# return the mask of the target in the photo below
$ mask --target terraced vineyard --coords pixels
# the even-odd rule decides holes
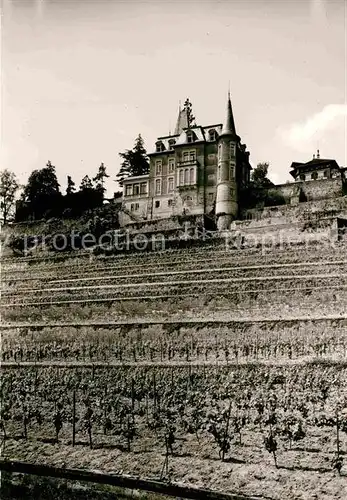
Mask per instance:
[[[216,241],[201,247],[104,257],[80,254],[45,258],[7,258],[2,262],[2,349],[1,422],[4,456],[24,460],[158,477],[218,490],[275,499],[312,498],[345,498],[347,466],[347,244],[340,243],[330,248],[325,245],[293,246],[284,249],[229,249]]]

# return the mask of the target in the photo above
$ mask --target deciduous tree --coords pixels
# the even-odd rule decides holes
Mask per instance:
[[[15,200],[16,194],[19,188],[19,185],[15,174],[6,169],[0,172],[0,201],[1,217],[5,225],[8,221],[9,217],[11,216],[14,210],[15,204]]]

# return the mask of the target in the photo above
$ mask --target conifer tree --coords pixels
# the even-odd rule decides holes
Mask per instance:
[[[106,168],[103,162],[100,165],[97,173],[93,180],[96,184],[96,186],[95,186],[97,190],[102,192],[103,196],[106,189],[104,185],[105,185],[105,179],[109,177],[109,176],[106,171]]]
[[[85,175],[81,181],[81,182],[79,190],[82,191],[92,190],[93,188],[93,186],[92,181],[88,175]]]
[[[75,183],[72,179],[71,176],[67,176],[67,184],[66,195],[70,195],[74,193],[75,189]]]
[[[135,141],[134,146],[132,150],[128,150],[118,155],[123,159],[120,170],[116,177],[118,182],[122,186],[125,178],[132,176],[136,176],[148,174],[149,170],[149,162],[143,139],[140,133]]]

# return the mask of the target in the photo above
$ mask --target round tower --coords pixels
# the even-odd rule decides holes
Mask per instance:
[[[236,168],[236,147],[239,139],[236,133],[231,103],[229,92],[228,98],[226,119],[223,126],[218,142],[218,155],[217,178],[216,206],[217,226],[219,230],[229,229],[231,222],[237,217],[238,213],[237,175]]]

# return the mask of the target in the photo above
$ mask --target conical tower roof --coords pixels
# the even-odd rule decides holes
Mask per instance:
[[[174,132],[174,135],[180,135],[184,129],[188,128],[189,124],[188,123],[188,118],[187,109],[184,107],[182,110],[180,105],[179,108],[179,112],[176,125]]]
[[[230,96],[230,92],[228,92],[227,110],[225,119],[222,130],[221,135],[236,135],[236,131],[233,114]]]

